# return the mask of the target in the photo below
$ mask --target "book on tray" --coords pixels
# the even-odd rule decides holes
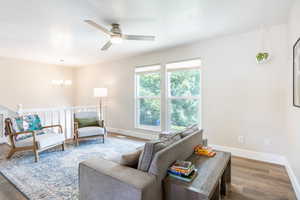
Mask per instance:
[[[188,182],[190,182],[193,180],[197,173],[197,171],[194,166],[190,161],[181,161],[177,160],[168,170],[168,173],[171,177]]]

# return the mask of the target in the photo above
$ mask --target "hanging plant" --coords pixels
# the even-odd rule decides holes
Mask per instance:
[[[268,61],[269,57],[269,53],[265,52],[260,52],[256,55],[256,59],[259,64],[263,63],[267,61]]]
[[[270,58],[270,48],[268,48],[269,44],[268,46],[267,44],[271,43],[267,41],[268,39],[266,31],[266,27],[263,26],[265,25],[261,25],[260,35],[261,44],[260,49],[256,55],[256,60],[258,64],[262,64],[268,62]]]

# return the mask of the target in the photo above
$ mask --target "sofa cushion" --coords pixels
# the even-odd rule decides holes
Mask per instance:
[[[181,137],[181,132],[172,132],[168,134],[160,134],[159,137],[160,140],[164,140],[175,139],[180,139]]]
[[[148,171],[152,160],[156,153],[168,146],[181,139],[181,137],[175,135],[172,137],[161,140],[156,140],[148,142],[145,144],[144,149],[141,154],[139,160],[137,169],[142,171],[147,172]]]
[[[46,147],[52,146],[57,144],[61,144],[64,142],[65,138],[63,134],[52,133],[48,133],[46,134],[38,135],[36,136],[36,140],[38,148],[38,149],[42,149]],[[15,147],[19,147],[32,146],[33,144],[33,139],[32,137],[21,140],[17,141],[16,141],[15,145],[17,146]]]
[[[157,176],[158,180],[162,180],[166,175],[167,173],[167,169],[177,160],[184,160],[190,156],[194,151],[194,147],[200,144],[202,144],[202,130],[200,130],[188,135],[187,136],[172,144],[158,152],[157,152],[152,160],[148,173],[152,174]]]
[[[188,127],[180,133],[180,134],[182,138],[186,137],[186,136],[196,132],[199,131],[199,127],[198,124],[194,124]]]
[[[92,126],[88,127],[80,128],[79,127],[78,132],[79,137],[87,137],[91,136],[104,135],[105,133],[105,129],[100,127]]]

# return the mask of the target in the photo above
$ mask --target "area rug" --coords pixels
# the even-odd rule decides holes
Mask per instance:
[[[78,167],[80,162],[92,158],[107,158],[113,155],[131,151],[143,145],[145,143],[132,140],[126,138],[108,137],[103,145],[101,140],[93,140],[81,142],[80,146],[76,147],[72,145],[67,147],[65,151],[61,151],[59,148],[46,151],[40,154],[40,161],[37,163],[34,162],[34,157],[32,153],[28,152],[16,155],[10,160],[6,160],[0,163],[0,173],[4,176],[21,192],[30,200],[75,200],[79,199],[78,184]]]

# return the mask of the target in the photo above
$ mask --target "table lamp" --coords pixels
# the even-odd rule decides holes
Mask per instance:
[[[103,114],[102,103],[103,97],[107,97],[107,88],[94,88],[94,97],[100,98],[99,99],[99,119],[102,120],[103,120]]]

